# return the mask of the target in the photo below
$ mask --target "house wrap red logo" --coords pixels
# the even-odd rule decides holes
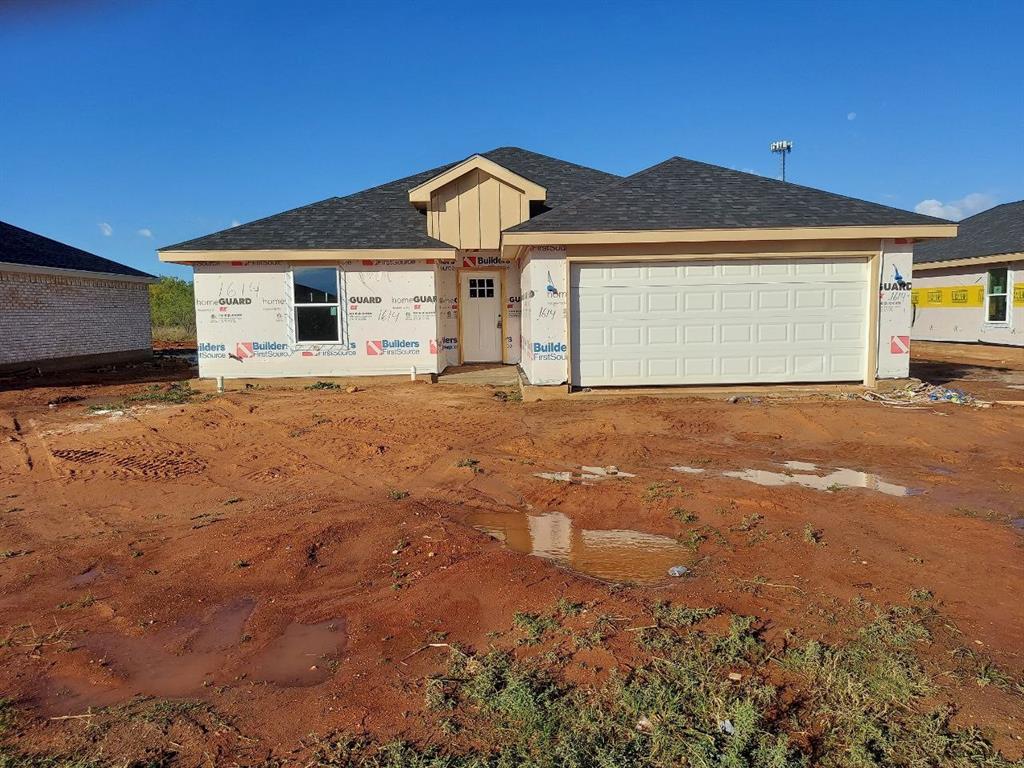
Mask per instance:
[[[372,356],[377,356],[383,354],[383,346],[381,340],[366,340],[366,354]]]
[[[250,358],[254,356],[253,342],[238,342],[236,345],[236,349],[235,356],[240,359]]]
[[[477,257],[473,256],[463,256],[463,261],[462,266],[465,268],[469,268],[476,267],[478,262]]]
[[[438,347],[436,339],[431,339],[429,343],[429,350],[430,354],[438,354]]]
[[[898,336],[891,336],[890,349],[890,354],[909,354],[910,350],[910,336]]]

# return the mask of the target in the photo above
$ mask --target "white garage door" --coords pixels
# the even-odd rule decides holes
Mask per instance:
[[[815,259],[573,264],[571,272],[572,322],[572,384],[590,386],[855,381],[865,378],[868,316],[868,267],[865,259]]]

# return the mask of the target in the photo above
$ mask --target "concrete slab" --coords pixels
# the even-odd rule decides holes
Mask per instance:
[[[518,367],[513,365],[486,363],[450,367],[438,376],[439,383],[450,384],[479,385],[488,385],[500,387],[514,386],[518,380]]]

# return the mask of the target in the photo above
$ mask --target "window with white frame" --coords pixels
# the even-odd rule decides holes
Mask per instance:
[[[293,268],[294,309],[295,310],[296,342],[338,342],[340,338],[340,315],[338,271],[335,267]]]
[[[1008,300],[1009,288],[1009,282],[1008,268],[989,269],[987,275],[986,300],[986,317],[988,322],[1009,322],[1009,304]]]

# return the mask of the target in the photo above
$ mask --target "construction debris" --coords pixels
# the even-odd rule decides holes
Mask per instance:
[[[871,391],[861,394],[861,398],[870,402],[877,402],[890,407],[910,409],[921,409],[935,404],[948,403],[983,408],[991,407],[991,402],[978,399],[962,390],[919,382],[886,392],[877,392]]]

